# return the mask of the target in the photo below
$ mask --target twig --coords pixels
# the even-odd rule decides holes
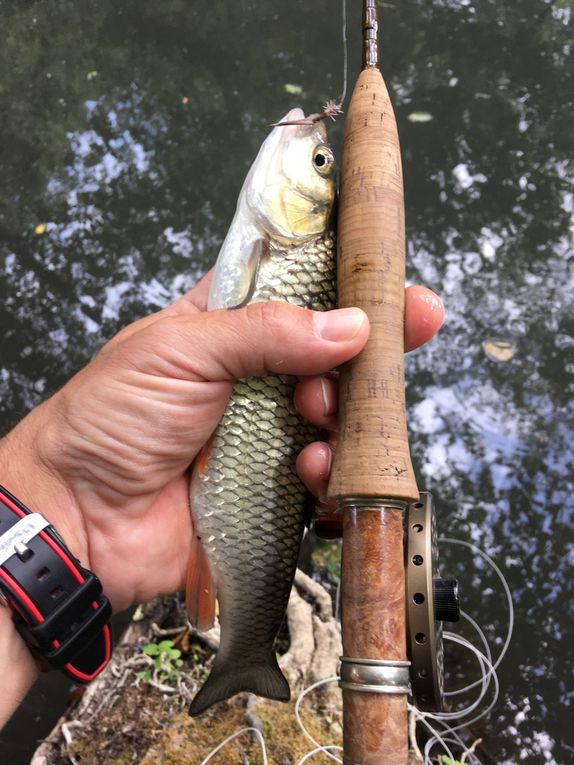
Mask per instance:
[[[190,624],[189,626],[190,636],[197,638],[213,651],[218,651],[220,640],[220,626],[218,621],[216,621],[215,625],[207,631],[200,631],[198,630]]]
[[[186,626],[181,626],[173,628],[160,628],[154,621],[151,625],[151,630],[154,635],[160,637],[169,637],[178,635],[183,634],[190,629]]]
[[[460,762],[463,765],[466,761],[467,755],[473,754],[478,745],[482,743],[482,739],[478,737],[470,747],[466,749],[462,755]]]
[[[192,700],[196,689],[196,685],[192,690],[188,687],[182,676],[177,677],[177,684],[180,696],[188,702]]]
[[[61,728],[64,739],[67,746],[70,746],[73,740],[71,729],[79,727],[83,729],[84,725],[81,721],[77,720],[71,720],[73,721],[63,723]]]
[[[417,718],[414,710],[411,709],[409,712],[409,734],[410,748],[413,754],[417,761],[422,763],[424,759],[416,738],[416,728]]]
[[[146,680],[148,684],[156,688],[162,692],[170,694],[174,694],[178,692],[178,688],[170,686],[164,684],[152,677]]]

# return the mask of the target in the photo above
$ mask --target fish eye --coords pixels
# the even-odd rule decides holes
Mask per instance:
[[[330,149],[326,146],[319,146],[315,151],[313,155],[313,163],[318,173],[323,176],[328,176],[332,174],[334,163],[334,158]]]

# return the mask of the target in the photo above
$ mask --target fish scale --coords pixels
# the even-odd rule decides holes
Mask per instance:
[[[280,699],[289,698],[289,687],[276,665],[273,644],[283,619],[293,580],[304,526],[305,489],[296,473],[296,457],[303,447],[317,436],[317,430],[296,413],[293,401],[295,378],[281,374],[237,381],[225,413],[213,437],[206,468],[193,474],[191,496],[195,528],[207,553],[219,600],[221,632],[220,647],[210,676],[192,703],[190,713],[196,715],[215,702],[245,690]],[[300,246],[283,246],[271,241],[268,254],[261,262],[251,302],[279,300],[314,310],[329,310],[336,306],[334,233],[328,233]]]

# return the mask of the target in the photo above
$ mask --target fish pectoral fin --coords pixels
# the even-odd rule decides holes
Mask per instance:
[[[186,608],[190,622],[199,631],[208,631],[213,625],[215,621],[217,588],[213,578],[207,554],[199,536],[194,530],[191,546],[186,579]]]
[[[254,231],[243,237],[236,239],[226,240],[219,255],[209,295],[209,309],[230,309],[242,307],[249,302],[255,289],[260,263],[267,255],[269,251],[269,241]]]
[[[290,700],[290,691],[288,683],[278,665],[275,654],[272,650],[268,649],[255,661],[251,660],[247,663],[242,655],[230,656],[222,660],[218,654],[210,674],[202,687],[194,698],[189,708],[189,715],[194,716],[202,713],[215,703],[225,700],[241,692],[250,692],[262,697],[285,702]]]
[[[269,244],[266,239],[260,238],[251,242],[244,247],[240,260],[242,267],[239,277],[233,291],[233,298],[232,305],[226,306],[229,308],[239,308],[248,304],[255,290],[260,263],[267,256],[269,249]]]

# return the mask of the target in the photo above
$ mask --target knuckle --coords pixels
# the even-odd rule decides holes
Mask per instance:
[[[285,320],[285,310],[284,305],[278,302],[258,302],[250,304],[246,308],[246,315],[250,321],[253,321],[260,325],[266,326],[273,325],[281,325]]]

